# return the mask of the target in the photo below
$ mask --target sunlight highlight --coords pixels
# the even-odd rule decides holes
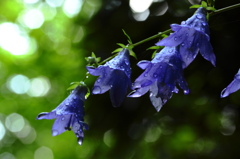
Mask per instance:
[[[63,10],[66,15],[71,18],[77,15],[80,11],[83,4],[83,1],[81,0],[65,0],[65,2],[63,6]]]
[[[154,0],[130,0],[129,4],[131,8],[133,11],[134,12],[138,13],[146,11],[151,5],[153,1]]]
[[[17,25],[13,23],[7,22],[0,24],[0,47],[9,52],[13,55],[20,55],[31,54],[35,51],[36,47],[36,44],[34,40],[28,37],[27,33]]]

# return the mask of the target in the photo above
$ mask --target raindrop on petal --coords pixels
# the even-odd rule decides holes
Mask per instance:
[[[186,95],[189,94],[189,90],[184,90],[184,94]]]
[[[52,136],[55,136],[59,134],[57,130],[53,130],[52,132]]]
[[[202,19],[203,16],[199,14],[196,16],[198,19]]]
[[[186,23],[187,22],[183,21],[182,20],[181,25],[185,25]]]
[[[177,37],[174,37],[174,40],[177,41]]]
[[[95,86],[92,91],[93,94],[100,94],[101,92],[101,88],[99,86]]]
[[[158,77],[158,74],[154,73],[153,76],[154,78]]]
[[[81,145],[82,145],[83,141],[83,139],[84,138],[80,137],[78,139],[78,144]]]

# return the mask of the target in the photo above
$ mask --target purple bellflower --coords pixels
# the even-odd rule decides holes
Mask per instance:
[[[169,46],[171,47],[176,46],[174,47],[179,46],[179,51],[182,57],[183,62],[183,68],[185,68],[195,59],[200,49],[200,52],[203,57],[204,58],[209,61],[215,66],[216,60],[216,58],[213,52],[213,49],[210,43],[209,30],[209,28],[206,17],[206,12],[205,8],[200,7],[193,16],[188,19],[185,21],[181,22],[181,25],[176,24],[172,24],[171,29],[175,32],[168,36],[167,38],[163,39],[157,43],[156,44],[156,45],[161,46]]]
[[[134,90],[128,97],[139,97],[143,95],[149,91],[150,93],[150,99],[153,105],[158,112],[161,108],[172,96],[173,92],[178,94],[177,84],[184,90],[184,94],[188,94],[189,90],[186,82],[183,76],[182,60],[180,55],[175,47],[166,47],[157,53],[152,61],[141,61],[137,64],[140,68],[145,70],[135,81],[133,85]]]
[[[237,74],[235,75],[234,79],[227,87],[222,90],[221,94],[221,98],[227,97],[228,95],[237,91],[240,89],[240,69],[239,69]]]
[[[96,81],[93,88],[92,93],[93,94],[102,94],[109,90],[110,94],[110,98],[113,106],[115,107],[119,107],[123,101],[127,93],[128,88],[131,87],[131,81],[130,77],[131,75],[131,71],[129,57],[129,50],[125,49],[123,49],[118,55],[111,60],[107,62],[103,65],[101,65],[96,68],[89,66],[87,68],[88,71],[91,75],[96,76],[100,76]]]
[[[56,119],[53,125],[52,130],[52,135],[55,136],[60,134],[66,131],[67,130],[71,130],[72,127],[72,129],[78,139],[79,146],[80,145],[81,145],[83,141],[84,136],[83,129],[88,129],[88,125],[82,121],[84,121],[84,110],[83,105],[84,107],[85,96],[88,90],[85,86],[77,86],[72,92],[59,106],[50,112],[46,112],[40,113],[37,117],[38,120],[43,119]]]

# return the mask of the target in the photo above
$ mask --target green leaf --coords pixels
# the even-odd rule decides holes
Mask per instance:
[[[200,5],[194,5],[190,6],[190,8],[198,8],[202,6]]]
[[[128,43],[131,44],[132,44],[132,41],[129,35],[122,29],[122,30],[124,34],[128,39]]]
[[[135,53],[131,50],[129,50],[130,52],[130,56],[134,57],[137,61],[137,57]]]
[[[213,7],[207,7],[206,9],[209,11],[214,11],[217,10]]]
[[[121,46],[123,48],[127,48],[127,46],[125,46],[125,45],[121,43],[117,43],[117,45]]]
[[[113,51],[112,52],[112,53],[116,53],[120,52],[123,48],[118,48]]]
[[[207,3],[204,1],[202,1],[201,6],[205,8],[207,8]]]
[[[147,49],[148,50],[155,50],[163,48],[163,46],[152,46]]]
[[[71,85],[66,89],[68,90],[72,90],[76,88],[78,85],[79,87],[80,82],[73,82],[69,84]]]

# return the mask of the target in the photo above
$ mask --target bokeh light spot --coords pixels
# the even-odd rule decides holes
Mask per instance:
[[[11,77],[10,78],[8,82],[8,86],[9,90],[10,90],[15,93],[18,94],[23,94],[27,92],[30,86],[30,82],[28,78],[26,76],[19,74],[20,75],[15,75]]]
[[[65,2],[63,6],[63,10],[66,15],[71,18],[72,17],[76,16],[80,11],[83,4],[83,1],[81,0],[65,0]]]
[[[11,113],[13,114],[8,115],[6,118],[5,124],[9,131],[14,132],[18,132],[22,130],[25,124],[24,118],[20,115],[16,113]]]
[[[0,154],[0,159],[15,159],[15,156],[12,154],[8,152],[3,152],[5,153]]]
[[[52,150],[50,148],[43,146],[39,148],[35,151],[34,155],[34,159],[53,159],[54,158]]]
[[[22,16],[24,24],[29,28],[32,29],[36,29],[41,27],[44,22],[44,18],[43,14],[40,10],[36,9],[31,9],[27,11],[22,15]]]
[[[59,7],[63,4],[64,0],[46,0],[47,4],[49,4],[49,6],[54,7]]]
[[[3,139],[6,132],[5,128],[1,121],[0,122],[0,140],[2,140]]]
[[[24,3],[31,4],[37,3],[39,0],[24,0]]]
[[[129,4],[131,8],[133,11],[134,12],[138,13],[143,12],[149,8],[153,1],[154,0],[130,0]]]
[[[44,77],[36,77],[38,78],[34,78],[30,80],[30,87],[28,91],[28,95],[30,96],[37,97],[45,96],[48,92],[50,88],[50,83],[48,79]]]
[[[36,43],[34,43],[35,41],[28,37],[27,33],[17,25],[13,23],[6,22],[1,24],[0,25],[0,47],[14,55],[18,55],[31,54],[35,51],[36,47]]]

